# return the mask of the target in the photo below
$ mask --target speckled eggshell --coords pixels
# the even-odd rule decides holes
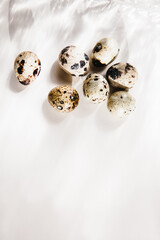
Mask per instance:
[[[73,87],[65,85],[62,85],[55,88],[54,88],[49,92],[48,96],[48,100],[51,105],[52,106],[57,110],[61,112],[70,112],[74,110],[78,105],[79,101],[79,95],[78,93]]]
[[[16,76],[19,82],[24,85],[28,85],[36,79],[40,73],[41,69],[41,62],[36,54],[30,51],[25,51],[21,53],[20,53],[15,60],[14,64],[14,68]]]
[[[103,67],[107,65],[113,61],[115,59],[119,52],[119,48],[118,44],[116,40],[111,38],[104,38],[98,42],[95,46],[92,51],[92,62],[95,67]]]
[[[109,94],[109,85],[105,78],[100,74],[94,73],[93,74],[89,74],[84,82],[83,87],[83,92],[85,97],[90,101],[95,103],[99,103],[107,99]]]
[[[110,67],[107,72],[106,75],[107,80],[110,82],[113,87],[116,87],[121,88],[127,90],[133,87],[137,81],[138,77],[137,69],[128,63],[117,63]]]
[[[115,115],[116,117],[123,118],[129,115],[129,114],[135,110],[136,101],[135,101],[134,97],[131,96],[128,92],[124,91],[117,91],[119,92],[114,92],[110,97],[108,101],[108,108],[111,114]]]
[[[89,58],[82,50],[75,46],[68,46],[64,48],[59,55],[59,59],[58,61],[61,68],[65,71],[73,76],[79,77],[77,76],[83,76],[88,72],[89,68]]]

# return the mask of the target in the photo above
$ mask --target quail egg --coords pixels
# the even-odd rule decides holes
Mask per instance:
[[[118,92],[114,92],[110,97],[108,101],[108,108],[110,112],[111,113],[116,116],[120,118],[123,118],[128,115],[135,110],[136,101],[135,101],[134,97],[131,96],[128,92],[124,91],[116,91]]]
[[[40,73],[41,69],[41,62],[36,54],[30,51],[25,51],[21,53],[20,53],[15,60],[14,64],[14,68],[16,76],[19,82],[24,85],[28,85],[36,79]]]
[[[131,65],[128,63],[117,63],[110,67],[107,72],[106,75],[107,80],[111,83],[113,87],[116,87],[121,88],[127,90],[133,87],[135,83],[136,83],[138,78],[138,74],[136,68]]]
[[[70,112],[74,110],[77,106],[79,101],[79,95],[77,91],[72,87],[67,85],[62,85],[57,87],[56,87],[51,90],[48,95],[48,100],[51,105],[52,106],[57,110],[61,112]]]
[[[119,48],[118,44],[116,40],[111,38],[103,38],[96,44],[92,51],[92,62],[95,67],[103,67],[107,65],[113,61],[115,59],[119,52]]]
[[[83,87],[83,92],[85,97],[90,101],[95,103],[99,103],[107,99],[109,94],[109,85],[107,81],[101,74],[93,73],[91,74],[89,74],[84,82]]]
[[[86,54],[77,47],[75,46],[67,46],[61,51],[59,55],[59,59],[58,61],[61,68],[65,71],[73,76],[83,76],[88,72],[89,68],[89,58],[87,54]]]

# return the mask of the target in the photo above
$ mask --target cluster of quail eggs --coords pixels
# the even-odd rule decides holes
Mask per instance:
[[[135,99],[128,92],[129,89],[133,87],[137,80],[138,75],[135,67],[128,63],[120,63],[113,64],[107,71],[105,77],[98,73],[89,73],[83,83],[83,93],[85,98],[92,103],[100,103],[106,100],[109,112],[121,118],[122,118],[130,114],[135,108]],[[107,66],[116,58],[119,52],[119,47],[117,41],[111,38],[103,38],[93,47],[91,58],[89,59],[88,55],[76,46],[67,46],[60,52],[58,60],[59,65],[64,71],[73,76],[78,77],[86,75],[89,71],[89,67],[90,63],[99,70]],[[41,62],[38,58],[37,55],[32,52],[27,51],[19,54],[16,59],[14,65],[16,76],[20,83],[27,86],[37,78],[41,70]],[[51,90],[48,95],[48,100],[52,107],[61,112],[71,112],[78,106],[79,100],[79,94],[73,87],[66,85],[60,85]],[[114,93],[110,94],[110,85],[115,89]]]

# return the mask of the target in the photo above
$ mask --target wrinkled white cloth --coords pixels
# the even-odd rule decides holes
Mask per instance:
[[[0,7],[0,151],[0,240],[7,240],[76,240],[160,240],[160,235],[160,92],[160,0],[121,0],[117,1],[101,0],[0,0]],[[130,92],[136,98],[137,104],[136,111],[124,122],[112,119],[107,110],[106,102],[96,105],[86,101],[82,93],[82,85],[84,78],[70,80],[69,76],[59,69],[57,62],[58,55],[62,48],[69,45],[77,45],[89,54],[96,42],[104,37],[114,37],[120,45],[120,53],[114,63],[121,61],[128,62],[135,66],[140,74],[137,84]],[[36,81],[29,86],[25,87],[21,86],[15,78],[13,68],[14,58],[23,50],[31,50],[38,55],[42,63],[42,70]],[[76,110],[67,115],[56,112],[47,102],[48,92],[54,87],[61,84],[72,84],[80,94],[80,103]],[[102,73],[105,77],[106,68]]]

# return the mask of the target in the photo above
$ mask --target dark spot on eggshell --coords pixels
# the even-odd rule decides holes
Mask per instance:
[[[61,61],[62,65],[67,64],[67,60],[64,58],[62,58]]]
[[[22,57],[21,53],[19,56]]]
[[[103,91],[103,89],[100,89],[100,91]]]
[[[80,74],[79,76],[84,76],[84,74]]]
[[[34,70],[33,73],[34,78],[36,74],[37,76],[38,71],[38,68]]]
[[[30,79],[26,78],[28,79],[23,80],[25,81],[21,81],[19,82],[23,85],[29,85],[30,83]]]
[[[41,71],[41,67],[39,67],[39,70],[37,75],[38,77]]]
[[[71,74],[73,76],[77,76],[75,74]]]
[[[122,73],[122,72],[117,69],[118,68],[110,67],[107,72],[107,78],[109,76],[113,79],[115,80],[116,79],[120,77]]]
[[[21,74],[23,73],[23,66],[19,66],[21,67],[18,67],[17,71],[20,75]]]
[[[76,108],[75,107],[75,104],[73,102],[72,109]]]
[[[94,81],[98,81],[98,78],[96,77],[95,76]]]
[[[69,57],[69,55],[70,54],[66,53],[66,57]]]
[[[55,104],[55,101],[52,101],[53,104]]]
[[[70,99],[73,101],[77,99],[77,95],[75,94],[76,95],[72,95],[71,94]]]
[[[84,57],[87,62],[89,59],[88,55],[84,53]]]
[[[19,63],[19,60],[17,60],[17,63]]]
[[[64,104],[64,101],[61,100],[60,103],[63,104]]]
[[[68,48],[70,47],[65,47],[61,52],[61,54],[63,54],[68,51]]]
[[[92,60],[92,64],[96,67],[105,67],[106,65],[101,63],[99,60],[93,58]]]
[[[84,71],[87,71],[87,68],[84,68]]]
[[[129,70],[133,69],[133,65],[132,67],[131,65],[127,63],[125,69],[126,74]]]
[[[81,60],[80,62],[80,66],[82,69],[85,65],[85,61]]]
[[[132,78],[135,78],[134,74],[133,76],[132,74]]]
[[[51,91],[48,96],[50,99],[53,97],[53,93]]]
[[[72,101],[76,99],[75,98],[74,96],[70,96],[70,98]]]
[[[77,63],[75,63],[75,64],[71,66],[72,71],[73,70],[77,70],[79,68],[79,64]]]
[[[20,64],[23,65],[24,65],[25,61],[24,59],[22,60],[21,60]]]
[[[66,91],[64,91],[64,94],[68,92]]]
[[[102,44],[101,43],[97,43],[93,50],[93,53],[98,52],[102,49]]]
[[[40,66],[41,65],[41,61],[38,59],[38,65]]]

